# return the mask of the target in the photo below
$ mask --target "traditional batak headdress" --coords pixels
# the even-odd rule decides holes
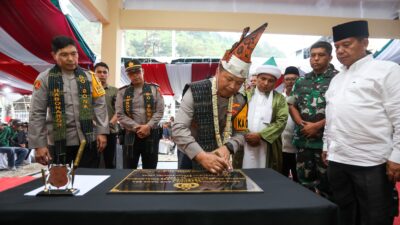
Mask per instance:
[[[222,67],[230,73],[238,77],[243,78],[247,78],[249,74],[249,70],[251,65],[251,55],[268,24],[265,23],[250,34],[246,36],[250,28],[246,27],[243,31],[242,35],[239,41],[234,44],[231,49],[226,51],[221,61]]]

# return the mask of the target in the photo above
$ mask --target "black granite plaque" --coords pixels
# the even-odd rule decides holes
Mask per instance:
[[[205,193],[216,192],[220,193],[227,192],[263,192],[263,190],[241,170],[234,170],[220,175],[212,174],[206,171],[196,170],[149,170],[144,169],[142,170],[135,170],[126,177],[113,188],[109,193],[189,193]]]

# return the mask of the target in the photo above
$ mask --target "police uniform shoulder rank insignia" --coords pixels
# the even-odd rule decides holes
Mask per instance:
[[[152,83],[154,82],[150,83],[147,83],[150,85],[154,87],[157,91],[161,93],[161,90],[158,84],[156,83]]]

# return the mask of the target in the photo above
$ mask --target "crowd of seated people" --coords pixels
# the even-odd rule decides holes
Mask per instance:
[[[23,123],[18,119],[14,119],[7,123],[0,123],[0,153],[1,157],[5,157],[1,154],[5,154],[7,159],[7,165],[2,167],[9,170],[15,170],[26,164],[30,160],[26,160],[30,152],[27,146],[28,146],[27,139],[28,125],[27,123]]]

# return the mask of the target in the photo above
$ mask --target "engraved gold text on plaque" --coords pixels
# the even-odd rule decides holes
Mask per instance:
[[[263,192],[263,190],[241,170],[235,170],[218,175],[210,173],[206,171],[196,170],[144,170],[135,170],[132,172],[120,182],[109,192],[114,193],[177,193],[181,192],[184,193],[191,192],[189,193],[228,192]]]

